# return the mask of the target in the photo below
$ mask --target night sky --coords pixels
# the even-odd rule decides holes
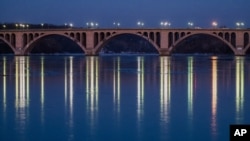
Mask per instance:
[[[0,7],[0,23],[14,22],[21,23],[49,23],[61,25],[72,22],[75,26],[84,27],[87,22],[94,21],[99,23],[100,27],[112,27],[114,21],[118,21],[121,23],[121,27],[136,27],[137,21],[142,21],[145,23],[145,27],[159,27],[160,21],[167,21],[171,22],[171,27],[179,27],[183,28],[187,27],[187,22],[190,21],[194,22],[195,26],[206,28],[211,27],[211,22],[214,20],[218,22],[219,26],[235,27],[235,23],[238,21],[244,22],[246,27],[250,27],[250,0],[1,0]]]

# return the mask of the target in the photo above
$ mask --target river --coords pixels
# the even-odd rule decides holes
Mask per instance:
[[[38,56],[6,56],[2,55],[0,61],[0,141],[7,141],[120,141],[217,141],[229,141],[229,124],[250,124],[250,119],[250,57],[197,55],[177,55],[161,57],[156,55],[112,55],[90,56],[72,55]]]

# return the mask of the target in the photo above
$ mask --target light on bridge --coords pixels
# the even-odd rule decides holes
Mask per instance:
[[[236,27],[239,28],[243,28],[245,25],[245,23],[243,22],[236,22]]]
[[[120,22],[114,22],[113,25],[118,28],[120,27]]]
[[[73,23],[69,23],[70,28],[72,28],[74,26]]]
[[[142,27],[144,26],[144,22],[138,21],[137,24],[137,26]]]
[[[212,25],[214,28],[217,28],[218,24],[215,20],[214,22],[213,20]]]
[[[191,28],[195,25],[194,24],[193,22],[188,22],[188,27]]]
[[[163,21],[161,22],[160,23],[161,27],[170,27],[171,25],[171,23],[167,21]]]
[[[99,23],[95,22],[87,22],[86,24],[87,28],[97,28],[99,25]]]

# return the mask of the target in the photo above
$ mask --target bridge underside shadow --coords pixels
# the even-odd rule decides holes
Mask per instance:
[[[30,45],[26,52],[29,54],[63,54],[67,53],[74,54],[84,54],[83,50],[73,41],[70,39],[66,37],[58,35],[50,35],[43,37],[40,39],[39,39]]]
[[[0,54],[14,54],[14,53],[10,46],[2,40],[0,38]]]
[[[129,34],[126,33],[124,34],[117,35],[104,42],[101,46],[99,50],[99,54],[117,54],[126,53],[141,54],[145,53],[146,54],[158,54],[158,52],[156,48],[147,40],[142,37],[138,36],[139,35]]]
[[[210,35],[202,34],[197,34],[186,38],[175,46],[172,51],[172,54],[194,54],[192,53],[199,54],[234,54],[233,50],[225,43],[219,39]]]

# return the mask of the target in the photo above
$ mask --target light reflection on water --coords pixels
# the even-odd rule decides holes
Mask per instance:
[[[215,135],[217,134],[217,116],[216,118],[217,114],[217,80],[218,82],[217,77],[217,57],[212,57],[212,85],[211,83],[212,87],[212,96],[211,100],[212,98],[211,106],[212,104],[211,110],[212,108],[211,126],[212,130],[212,134]]]
[[[41,140],[77,140],[81,139],[92,140],[181,140],[224,140],[228,140],[228,127],[231,123],[250,123],[249,104],[250,98],[247,94],[250,90],[246,85],[250,83],[248,71],[249,60],[245,57],[232,57],[228,58],[209,56],[198,57],[194,56],[174,56],[170,57],[146,56],[112,56],[92,57],[70,56],[32,56],[28,57],[22,56],[13,57],[3,56],[0,63],[0,73],[2,80],[0,82],[1,94],[0,140],[34,140],[35,136],[41,137]],[[178,136],[175,132],[181,129],[182,132]]]
[[[244,121],[243,110],[244,112],[244,86],[245,88],[244,83],[244,58],[242,57],[237,57],[236,60],[236,73],[235,71],[236,75],[236,99],[235,97],[236,105],[236,123],[242,123],[240,122]]]

